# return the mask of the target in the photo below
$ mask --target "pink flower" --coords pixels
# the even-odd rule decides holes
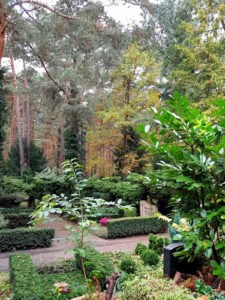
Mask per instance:
[[[103,217],[105,218],[101,218],[99,222],[102,226],[106,226],[107,221],[113,219],[111,218]]]

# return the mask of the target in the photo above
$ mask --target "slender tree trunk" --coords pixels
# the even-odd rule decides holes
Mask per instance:
[[[9,150],[15,142],[16,138],[14,137],[16,136],[15,131],[16,127],[15,122],[16,124],[15,111],[15,100],[14,96],[11,97],[10,114],[10,124],[9,141]]]
[[[20,159],[20,171],[21,175],[24,168],[25,161],[24,154],[23,140],[21,126],[20,107],[20,103],[18,95],[18,88],[16,75],[14,61],[13,57],[11,55],[10,59],[12,72],[13,80],[13,95],[15,103],[16,109],[17,128],[18,132],[19,149]]]
[[[60,124],[59,133],[59,154],[58,163],[58,167],[60,167],[62,163],[65,159],[65,146],[64,133],[65,121],[65,117],[63,113],[63,117],[62,115]]]
[[[0,0],[0,64],[3,54],[5,42],[5,34],[7,23],[7,5],[5,0]]]
[[[27,91],[28,91],[28,86],[26,74],[26,68],[25,61],[23,61],[23,69],[24,73],[23,78],[23,82],[25,93],[24,95],[25,99],[25,111],[26,129],[26,134],[27,152],[27,164],[29,168],[30,166],[30,148],[31,138],[30,121],[30,103]]]

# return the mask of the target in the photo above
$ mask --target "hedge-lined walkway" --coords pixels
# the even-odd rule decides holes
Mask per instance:
[[[73,257],[73,254],[68,250],[73,248],[73,243],[66,239],[71,235],[71,231],[65,230],[65,226],[72,223],[63,219],[57,217],[51,222],[47,222],[39,224],[38,227],[45,228],[51,227],[55,229],[55,238],[51,247],[49,248],[41,248],[29,250],[24,250],[16,251],[16,253],[27,253],[31,256],[33,261],[36,265],[48,263],[53,263],[59,261],[63,259],[68,259]],[[148,235],[140,236],[135,236],[127,238],[122,238],[110,240],[104,239],[96,236],[92,234],[90,234],[87,240],[88,243],[96,249],[101,252],[131,251],[135,248],[137,243],[140,242],[147,244],[148,242]],[[8,257],[12,252],[5,252],[0,254],[0,271],[8,270]]]

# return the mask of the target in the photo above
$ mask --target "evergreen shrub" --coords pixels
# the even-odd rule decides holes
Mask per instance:
[[[31,218],[29,213],[23,212],[25,213],[21,213],[17,214],[16,213],[12,214],[4,214],[4,217],[7,222],[8,220],[7,227],[7,228],[12,229],[20,227],[26,227],[30,226],[29,222],[31,221]]]
[[[135,254],[137,255],[141,255],[141,253],[145,250],[149,248],[145,245],[141,243],[137,243],[136,247],[134,251]]]
[[[157,253],[153,250],[149,249],[146,249],[141,252],[140,256],[143,261],[145,265],[151,265],[149,266],[156,265],[159,261],[159,257]]]
[[[106,277],[112,274],[113,272],[113,266],[110,259],[108,257],[103,254],[99,253],[98,251],[91,247],[87,245],[86,244],[83,248],[85,255],[84,261],[85,269],[87,276],[87,277],[92,278],[93,276],[97,278],[100,282],[102,289],[105,285],[106,281]],[[82,263],[81,256],[77,253],[75,257],[77,267],[82,270]]]
[[[157,236],[153,234],[149,234],[149,248],[153,250],[158,254],[160,255],[163,254],[164,248],[167,245],[169,245],[170,241],[168,238],[158,237]]]
[[[23,249],[30,249],[42,247],[49,247],[51,244],[54,237],[54,229],[50,228],[43,228],[39,229],[35,228],[19,228],[17,229],[2,229],[0,232],[0,252]]]
[[[114,238],[131,236],[136,235],[142,235],[152,233],[161,233],[166,231],[168,226],[166,221],[163,220],[152,216],[148,217],[139,217],[125,218],[115,219],[108,221],[106,225],[108,230],[108,238]]]
[[[134,259],[130,256],[126,256],[128,257],[124,257],[121,261],[120,266],[121,270],[127,273],[133,273],[131,274],[135,273],[136,267],[136,265]]]

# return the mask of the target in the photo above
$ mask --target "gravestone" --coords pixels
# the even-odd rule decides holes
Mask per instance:
[[[202,262],[201,261],[196,259],[192,262],[188,262],[186,259],[182,259],[182,261],[180,257],[175,257],[174,254],[175,252],[183,249],[185,244],[181,243],[174,243],[169,245],[164,248],[164,261],[163,268],[164,276],[171,278],[174,278],[176,271],[187,274],[196,274],[197,270],[199,270],[201,267]]]
[[[140,216],[144,217],[150,215],[150,214],[158,212],[158,210],[157,206],[150,203],[145,200],[141,200],[140,203]]]

